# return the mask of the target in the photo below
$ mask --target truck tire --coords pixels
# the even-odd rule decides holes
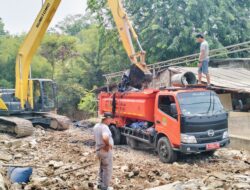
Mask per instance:
[[[133,149],[137,149],[139,145],[138,146],[138,141],[132,138],[126,137],[127,141],[127,144]]]
[[[177,153],[173,150],[171,145],[169,141],[166,137],[161,137],[158,142],[157,144],[157,148],[158,154],[160,158],[160,160],[164,163],[174,163],[172,162],[176,161],[177,157]]]
[[[121,133],[119,129],[114,125],[110,125],[109,127],[112,134],[113,142],[114,140],[114,145],[120,145],[121,141]]]
[[[121,139],[120,144],[123,145],[127,145],[127,140],[126,136],[125,136],[121,134]]]

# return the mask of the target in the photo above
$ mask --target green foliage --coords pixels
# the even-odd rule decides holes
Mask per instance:
[[[7,35],[7,33],[4,28],[4,24],[2,20],[2,18],[0,18],[0,37],[3,36]]]
[[[194,32],[207,32],[207,39],[212,49],[250,40],[250,1],[240,0],[230,0],[226,1],[214,0],[147,0],[140,1],[129,0],[125,1],[122,1],[135,27],[144,48],[147,52],[147,62],[152,63],[190,54],[198,52],[198,44],[195,43],[194,36]],[[88,7],[96,17],[100,24],[106,31],[110,30],[110,24],[113,24],[114,31],[116,31],[112,18],[108,12],[104,7],[106,0],[88,0]],[[118,33],[116,33],[111,41],[117,39]],[[117,40],[116,44],[121,42]]]
[[[15,77],[15,65],[16,55],[22,38],[18,37],[15,37],[8,36],[0,38],[0,79],[2,82],[1,81],[0,86],[2,88],[10,87],[12,88],[14,87]],[[7,81],[5,82],[3,82],[3,81]]]
[[[1,79],[0,82],[0,87],[3,88],[8,89],[13,88],[13,84],[10,82],[4,79]]]
[[[87,15],[70,15],[63,19],[63,21],[62,21],[57,24],[55,29],[59,29],[62,33],[68,35],[75,36],[84,29],[90,26],[95,23],[95,21],[92,16],[91,18],[90,15],[86,14]]]
[[[76,44],[77,40],[75,37],[63,35],[50,34],[48,35],[47,35],[42,45],[41,44],[40,54],[48,60],[52,67],[52,74],[51,78],[54,79],[56,64],[61,64],[62,68],[67,60],[77,56],[76,48]]]
[[[97,112],[97,100],[95,94],[90,92],[87,92],[81,100],[79,104],[78,105],[78,109],[84,111],[86,113],[87,113],[92,116],[96,114]]]

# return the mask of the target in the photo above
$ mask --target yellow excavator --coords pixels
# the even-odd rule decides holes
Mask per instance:
[[[15,89],[0,89],[0,131],[11,133],[19,137],[30,136],[33,132],[33,125],[37,124],[59,130],[67,129],[71,125],[71,121],[67,117],[58,115],[56,113],[56,85],[51,79],[33,79],[31,73],[31,65],[32,59],[38,48],[44,36],[51,21],[61,2],[61,0],[46,0],[43,5],[37,17],[19,50],[16,60],[16,76]],[[130,86],[139,87],[143,82],[151,80],[152,76],[145,63],[145,52],[142,48],[137,35],[131,24],[125,11],[121,4],[120,0],[107,0],[112,13],[122,41],[125,49],[132,63],[129,74],[127,75]],[[139,49],[139,52],[135,52],[132,36],[138,45]]]
[[[10,133],[18,137],[23,137],[31,135],[34,129],[33,125],[40,125],[46,127],[50,127],[57,130],[63,130],[68,129],[71,124],[70,119],[64,116],[56,115],[56,85],[52,80],[46,79],[36,79],[31,77],[31,62],[33,57],[36,52],[45,33],[60,3],[60,0],[47,0],[44,4],[35,21],[20,48],[16,60],[16,76],[15,89],[0,89],[0,132]]]

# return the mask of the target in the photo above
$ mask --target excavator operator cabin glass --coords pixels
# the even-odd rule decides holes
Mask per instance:
[[[51,109],[55,108],[55,99],[54,92],[53,83],[50,81],[42,81],[43,87],[43,105],[45,109]]]
[[[38,111],[40,111],[42,108],[42,101],[41,90],[40,81],[36,80],[34,80],[33,83],[33,91],[34,105],[34,109]]]

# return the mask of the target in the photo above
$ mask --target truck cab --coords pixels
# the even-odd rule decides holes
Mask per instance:
[[[201,89],[191,90],[165,91],[159,92],[156,97],[155,108],[155,128],[159,136],[163,136],[167,137],[174,151],[175,150],[184,153],[189,153],[212,152],[217,149],[225,146],[229,144],[228,129],[228,114],[224,110],[219,98],[214,91]]]

